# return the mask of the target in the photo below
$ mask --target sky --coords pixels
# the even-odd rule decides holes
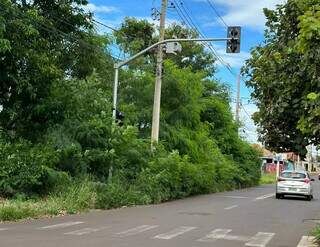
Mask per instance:
[[[224,42],[211,43],[222,61],[217,61],[216,65],[218,73],[214,76],[230,86],[232,98],[236,98],[236,75],[238,74],[246,59],[250,58],[250,50],[256,46],[263,43],[265,26],[265,18],[263,14],[263,8],[274,9],[277,4],[282,4],[286,0],[168,0],[167,24],[175,22],[181,23],[182,19],[190,17],[194,23],[205,37],[216,38],[226,37],[226,26],[241,26],[241,52],[237,54],[226,54]],[[126,16],[135,17],[139,19],[146,19],[156,24],[159,22],[153,20],[151,16],[151,8],[157,8],[160,12],[161,0],[89,0],[89,4],[86,7],[87,10],[94,13],[95,19],[116,29],[119,28],[123,20]],[[240,92],[242,103],[242,107],[240,113],[240,119],[244,126],[240,131],[241,136],[251,143],[257,143],[257,138],[256,127],[252,121],[251,116],[257,109],[250,99],[250,89],[246,87],[244,81],[241,81],[241,87]],[[97,26],[98,31],[104,33],[109,33],[111,30],[102,26]],[[223,63],[231,66],[233,74],[230,72]],[[235,111],[235,105],[233,102],[231,110]]]

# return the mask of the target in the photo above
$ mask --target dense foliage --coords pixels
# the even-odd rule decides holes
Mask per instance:
[[[176,57],[168,56],[164,65],[161,118],[160,142],[155,151],[150,152],[150,140],[154,76],[154,57],[152,52],[120,71],[119,109],[126,114],[123,124],[113,126],[111,116],[113,60],[109,53],[108,44],[113,38],[101,36],[95,32],[91,15],[81,10],[86,1],[29,1],[18,1],[0,0],[0,77],[1,81],[0,90],[0,196],[18,198],[57,195],[71,211],[94,205],[103,208],[158,202],[200,193],[207,193],[257,184],[259,179],[259,154],[250,145],[239,138],[237,124],[233,121],[226,87],[208,77],[214,73],[214,58],[199,45],[186,45],[184,53]],[[150,40],[157,39],[157,32],[149,22],[126,19],[120,31],[114,34],[114,40],[130,55],[148,45]],[[196,35],[193,31],[176,25],[168,29],[166,36],[179,34]],[[71,201],[80,189],[84,195],[77,207]],[[83,178],[90,185],[77,188],[74,184]],[[71,195],[59,195],[64,185]],[[56,206],[51,210],[56,213],[64,206]],[[41,207],[40,212],[48,212]]]
[[[252,96],[256,99],[259,110],[255,116],[255,121],[260,127],[260,136],[269,148],[275,151],[294,151],[304,155],[306,151],[305,146],[310,143],[319,144],[320,131],[319,104],[320,100],[319,93],[319,78],[320,50],[319,46],[320,20],[320,0],[290,0],[273,10],[264,9],[267,20],[266,24],[265,43],[253,49],[251,58],[247,61],[244,72],[248,78],[247,85],[254,89]]]

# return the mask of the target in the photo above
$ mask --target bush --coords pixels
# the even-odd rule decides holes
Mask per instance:
[[[43,179],[45,175],[47,167],[52,167],[57,160],[57,155],[55,151],[46,146],[37,145],[33,146],[30,142],[24,140],[20,140],[14,143],[0,143],[0,194],[4,196],[12,196],[17,193],[21,193],[32,194],[38,192],[43,185]]]
[[[133,186],[129,186],[119,181],[114,181],[113,183],[107,184],[98,183],[96,186],[97,197],[96,200],[96,205],[95,203],[96,208],[106,209],[115,208],[123,206],[130,206],[147,204],[151,203],[151,199],[149,196],[138,190]]]

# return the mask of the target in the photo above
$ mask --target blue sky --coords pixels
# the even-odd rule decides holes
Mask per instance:
[[[284,3],[285,0],[168,0],[169,6],[173,3],[179,7],[173,8],[169,8],[167,12],[167,24],[174,22],[181,22],[181,18],[178,13],[179,9],[183,11],[186,10],[193,21],[199,28],[202,33],[207,37],[226,37],[226,27],[214,11],[216,10],[228,26],[236,25],[242,26],[241,52],[238,54],[225,54],[225,43],[212,43],[222,60],[230,65],[235,74],[239,73],[241,67],[246,59],[250,57],[250,49],[263,42],[263,35],[265,20],[262,10],[265,7],[274,9],[277,4]],[[119,27],[124,17],[129,16],[135,17],[141,19],[146,19],[152,22],[151,13],[151,8],[156,6],[160,11],[161,0],[89,0],[89,5],[85,8],[95,14],[95,18],[100,21],[115,28]],[[243,81],[241,83],[241,95],[244,109],[241,109],[240,118],[244,124],[244,131],[241,131],[244,138],[251,142],[256,142],[257,138],[255,130],[256,128],[249,116],[256,111],[255,105],[249,102],[250,90],[246,88]],[[218,69],[217,77],[230,86],[233,97],[235,97],[236,85],[236,77],[227,70],[221,63],[217,62],[216,65]],[[97,26],[100,32],[110,32],[110,30],[101,26]],[[214,6],[215,10],[211,7]]]

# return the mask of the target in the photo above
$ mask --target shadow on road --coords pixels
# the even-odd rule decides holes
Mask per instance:
[[[305,197],[293,196],[285,196],[280,200],[289,200],[304,201],[308,201]],[[310,201],[318,201],[318,199],[316,198],[314,198]]]

